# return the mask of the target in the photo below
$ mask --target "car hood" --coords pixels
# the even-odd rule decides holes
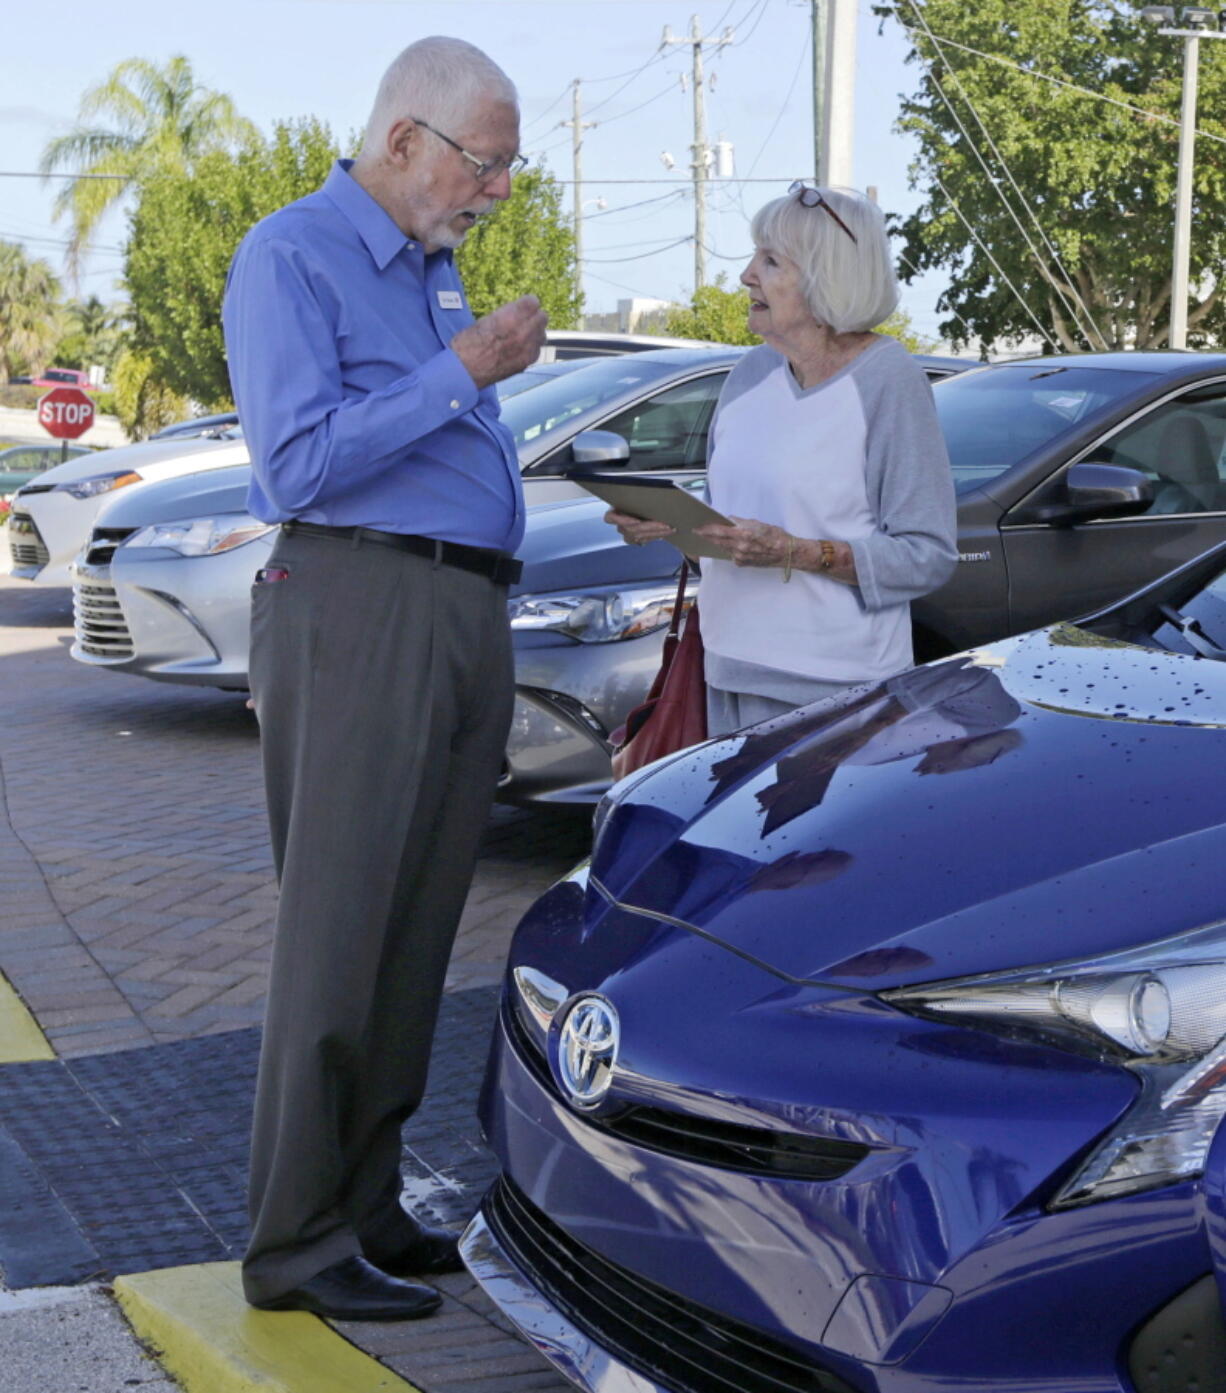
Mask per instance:
[[[241,442],[195,439],[180,440],[168,439],[141,442],[78,456],[39,474],[37,482],[40,486],[74,482],[97,475],[129,471],[156,477],[158,467],[198,456],[200,469],[210,468],[213,457],[228,451],[233,458],[228,462],[237,463],[246,458],[247,450]]]
[[[675,548],[663,542],[637,548],[625,546],[616,530],[602,520],[608,506],[595,498],[577,498],[541,504],[528,509],[524,541],[517,553],[524,563],[524,574],[511,593],[537,593],[666,578],[675,574],[681,559]],[[138,528],[161,522],[244,511],[251,471],[246,463],[151,482],[134,491],[118,493],[99,516],[97,526]],[[174,453],[177,458],[188,445],[235,448],[222,442],[180,442]],[[108,451],[102,458],[110,460],[128,451]],[[49,479],[58,469],[40,477]]]
[[[602,519],[609,508],[603,501],[588,497],[541,504],[528,509],[524,540],[517,553],[524,564],[523,576],[511,593],[543,593],[566,588],[584,588],[672,577],[682,562],[680,553],[665,541],[641,547],[627,547],[617,530]]]
[[[593,876],[616,903],[686,925],[789,979],[873,989],[1068,959],[1144,944],[1222,918],[1220,867],[1226,857],[1226,812],[1216,774],[1226,756],[1226,664],[1110,642],[1070,625],[1062,625],[908,673],[709,744],[618,788],[593,860]]]
[[[98,515],[96,526],[110,528],[138,528],[164,522],[246,511],[246,502],[251,473],[250,465],[232,465],[227,467],[150,482],[138,489],[119,491]]]

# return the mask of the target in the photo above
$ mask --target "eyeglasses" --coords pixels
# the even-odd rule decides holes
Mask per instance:
[[[845,233],[858,245],[856,236],[824,197],[820,189],[799,179],[789,186],[788,193],[796,195],[801,205],[807,207],[823,207]]]
[[[508,159],[502,157],[483,161],[463,147],[456,141],[419,118],[411,117],[415,123],[435,135],[460,153],[473,167],[473,174],[478,183],[483,183],[498,176],[505,171],[513,177],[526,167],[528,160],[524,155],[518,154]]]

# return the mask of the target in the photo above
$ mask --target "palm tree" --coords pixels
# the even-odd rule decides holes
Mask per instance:
[[[187,57],[176,55],[162,65],[137,57],[120,62],[103,83],[88,90],[80,100],[77,128],[50,141],[42,155],[39,168],[45,176],[66,169],[80,176],[65,184],[55,200],[54,216],[70,215],[73,227],[67,257],[70,272],[77,274],[88,237],[106,210],[132,185],[163,171],[186,172],[200,155],[248,139],[259,139],[255,126],[237,113],[231,98],[198,85]]]
[[[59,304],[60,284],[49,264],[42,259],[30,259],[21,245],[11,242],[0,242],[0,383],[5,383],[19,369],[40,369],[56,344],[61,330],[61,317]]]
[[[83,300],[71,300],[63,307],[64,333],[56,349],[56,362],[61,366],[86,367],[92,364],[100,364],[109,369],[124,343],[124,331],[128,315],[128,307],[121,304],[107,305],[95,294]]]

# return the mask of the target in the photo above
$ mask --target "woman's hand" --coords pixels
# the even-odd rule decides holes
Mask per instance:
[[[709,523],[694,529],[696,534],[724,548],[737,566],[782,567],[788,562],[789,540],[794,550],[798,544],[784,529],[764,522],[733,517],[733,525]]]
[[[604,516],[604,520],[617,528],[626,543],[632,545],[642,545],[669,537],[675,533],[675,529],[666,523],[643,519],[611,509]]]

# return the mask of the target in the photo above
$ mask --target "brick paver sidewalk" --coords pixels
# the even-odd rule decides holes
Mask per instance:
[[[70,660],[71,618],[69,595],[0,576],[0,684],[4,725],[0,752],[0,969],[23,997],[62,1060],[76,1060],[142,1046],[159,1046],[259,1025],[266,986],[275,890],[265,827],[256,724],[241,695],[172,686],[86,668]],[[532,899],[586,851],[586,820],[566,812],[498,810],[492,817],[449,973],[448,990],[464,990],[498,981],[511,929]],[[471,1282],[455,1278],[444,1317],[390,1333],[358,1326],[345,1333],[431,1393],[560,1389],[565,1386],[536,1354],[512,1339]],[[459,1083],[475,1097],[477,1077]]]

